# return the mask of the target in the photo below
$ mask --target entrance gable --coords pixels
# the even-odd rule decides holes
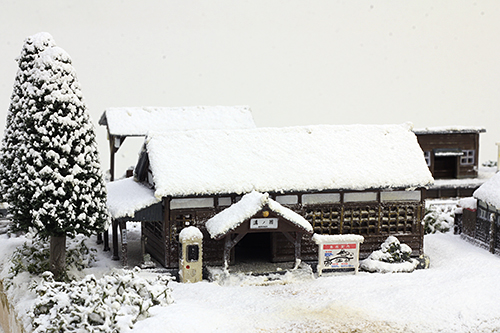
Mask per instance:
[[[275,201],[270,198],[268,193],[263,194],[254,191],[241,197],[241,200],[213,217],[206,222],[206,227],[211,237],[216,240],[221,239],[230,233],[242,233],[267,231],[272,232],[286,232],[295,231],[312,234],[313,230],[311,225],[305,218]]]

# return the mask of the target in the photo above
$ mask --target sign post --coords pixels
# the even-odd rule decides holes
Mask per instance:
[[[314,234],[313,239],[318,245],[318,264],[317,268],[318,276],[320,276],[324,273],[349,273],[356,274],[359,266],[359,251],[360,243],[364,242],[364,237],[359,235],[345,234],[347,235],[326,235]]]

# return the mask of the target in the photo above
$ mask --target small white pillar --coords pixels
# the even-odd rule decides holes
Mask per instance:
[[[192,283],[202,281],[202,254],[203,256],[202,247],[202,242],[203,236],[201,231],[197,227],[191,226],[181,230],[179,237],[182,246],[179,260],[179,276],[181,282],[187,282]]]
[[[497,142],[496,144],[498,148],[497,161],[497,171],[499,171],[500,169],[500,142]]]

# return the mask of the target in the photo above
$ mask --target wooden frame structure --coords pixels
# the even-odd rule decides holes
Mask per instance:
[[[309,221],[315,233],[322,234],[358,234],[364,236],[365,240],[360,249],[360,258],[365,258],[372,252],[378,249],[388,236],[393,235],[413,249],[412,256],[416,257],[423,254],[423,244],[424,230],[421,223],[425,207],[424,203],[425,189],[417,189],[413,191],[380,189],[369,191],[347,191],[274,193],[269,196],[278,202],[297,198],[297,204],[281,204],[299,214]],[[229,234],[213,240],[207,230],[205,223],[212,217],[240,199],[239,194],[198,197],[168,197],[163,199],[163,221],[143,222],[143,236],[147,238],[146,251],[167,268],[177,268],[179,251],[178,235],[183,228],[194,225],[202,231],[204,244],[204,265],[223,265],[225,257],[231,265],[235,260],[234,246],[249,232],[245,224]],[[310,235],[306,233],[301,234],[292,228],[277,232],[271,232],[271,261],[276,262],[294,261],[299,255],[302,260],[317,261],[317,246],[312,240]],[[204,202],[207,207],[193,207],[187,208],[171,207],[172,201],[197,199],[193,202]],[[305,198],[311,195],[319,195],[325,198],[339,198],[337,202],[309,204]],[[359,196],[359,201],[353,201],[353,196]]]

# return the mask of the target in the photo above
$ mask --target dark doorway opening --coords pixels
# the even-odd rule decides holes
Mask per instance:
[[[447,156],[445,157],[435,157],[434,162],[434,178],[439,179],[452,179],[457,177],[457,156]]]
[[[235,246],[235,257],[236,263],[263,262],[271,262],[271,233],[265,232],[260,232],[258,233],[247,233]]]

